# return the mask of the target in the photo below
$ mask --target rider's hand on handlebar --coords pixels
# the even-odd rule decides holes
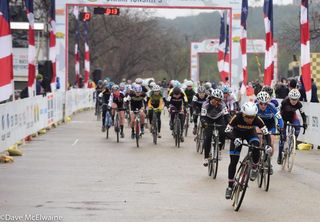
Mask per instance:
[[[266,145],[265,148],[265,152],[269,155],[271,155],[272,151],[272,147],[268,145]]]

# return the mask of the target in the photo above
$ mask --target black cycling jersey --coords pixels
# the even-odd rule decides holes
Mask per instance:
[[[111,108],[113,102],[114,103],[116,104],[118,109],[124,109],[124,101],[125,95],[121,92],[117,93],[112,93],[109,100],[109,105]]]
[[[282,100],[281,105],[281,110],[280,108],[281,115],[285,123],[288,121],[291,122],[298,117],[296,115],[296,110],[298,110],[300,111],[304,124],[306,121],[306,117],[304,112],[302,108],[303,108],[302,102],[298,101],[297,104],[293,105],[290,103],[290,99],[287,97],[286,99]]]
[[[130,93],[128,97],[127,97],[129,102],[130,102],[131,111],[134,111],[138,109],[139,110],[144,107],[144,106],[146,95],[143,91],[140,95],[136,95],[135,93]]]
[[[199,96],[198,92],[197,94],[194,95],[192,102],[193,107],[195,111],[195,112],[199,114],[201,110],[203,103],[207,100],[208,96],[209,95],[205,94],[204,98],[201,99]]]
[[[196,94],[194,90],[192,89],[188,89],[188,88],[184,90],[186,96],[188,100],[188,104],[191,104],[194,96]]]
[[[180,110],[184,107],[186,107],[187,103],[187,99],[184,93],[183,94],[182,90],[178,97],[174,96],[173,97],[173,92],[170,93],[168,99],[170,101],[168,101],[170,105],[174,107],[178,110]]]
[[[224,116],[229,114],[227,108],[223,102],[221,103],[217,106],[216,107],[212,105],[209,101],[207,101],[202,105],[201,114],[201,121],[206,121],[207,123],[211,123],[220,118],[220,117],[224,117]]]

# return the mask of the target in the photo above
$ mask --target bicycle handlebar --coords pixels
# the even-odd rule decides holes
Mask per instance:
[[[245,146],[249,148],[250,149],[256,149],[265,151],[265,149],[260,147],[259,147],[249,144],[242,143],[242,146]]]
[[[289,122],[285,123],[290,126],[303,128],[304,130],[303,129],[303,134],[305,134],[305,130],[306,130],[304,126],[302,125],[293,124]]]

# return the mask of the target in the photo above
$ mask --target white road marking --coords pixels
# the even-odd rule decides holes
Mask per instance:
[[[77,144],[79,140],[80,139],[76,139],[72,145],[73,146]]]

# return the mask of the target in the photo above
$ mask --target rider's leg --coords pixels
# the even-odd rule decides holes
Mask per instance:
[[[162,132],[161,131],[161,112],[159,111],[160,112],[156,112],[157,117],[158,121],[158,133]]]
[[[149,109],[148,112],[148,117],[150,126],[152,123],[153,113],[153,109]]]
[[[286,140],[286,126],[287,128],[286,122],[284,125],[282,137],[281,135],[279,142],[279,146],[278,161],[277,159],[278,164],[282,164],[282,155],[284,144]]]
[[[230,157],[230,163],[228,169],[228,187],[232,188],[235,180],[234,178],[236,171],[237,163],[238,163],[241,151],[241,146],[236,148],[234,144],[234,140],[233,138],[230,142],[230,149],[229,153]]]
[[[204,140],[203,147],[205,152],[204,153],[204,158],[205,160],[209,158],[209,155],[211,146],[212,138],[213,128],[214,127],[210,126],[206,128],[205,127],[204,134]]]
[[[300,120],[296,117],[295,117],[292,122],[293,125],[296,125],[294,126],[295,130],[295,134],[296,138],[299,136],[300,130]]]
[[[124,134],[124,130],[123,132],[124,126],[125,115],[124,111],[119,111],[120,122],[119,120],[120,124],[120,132],[123,138]]]

